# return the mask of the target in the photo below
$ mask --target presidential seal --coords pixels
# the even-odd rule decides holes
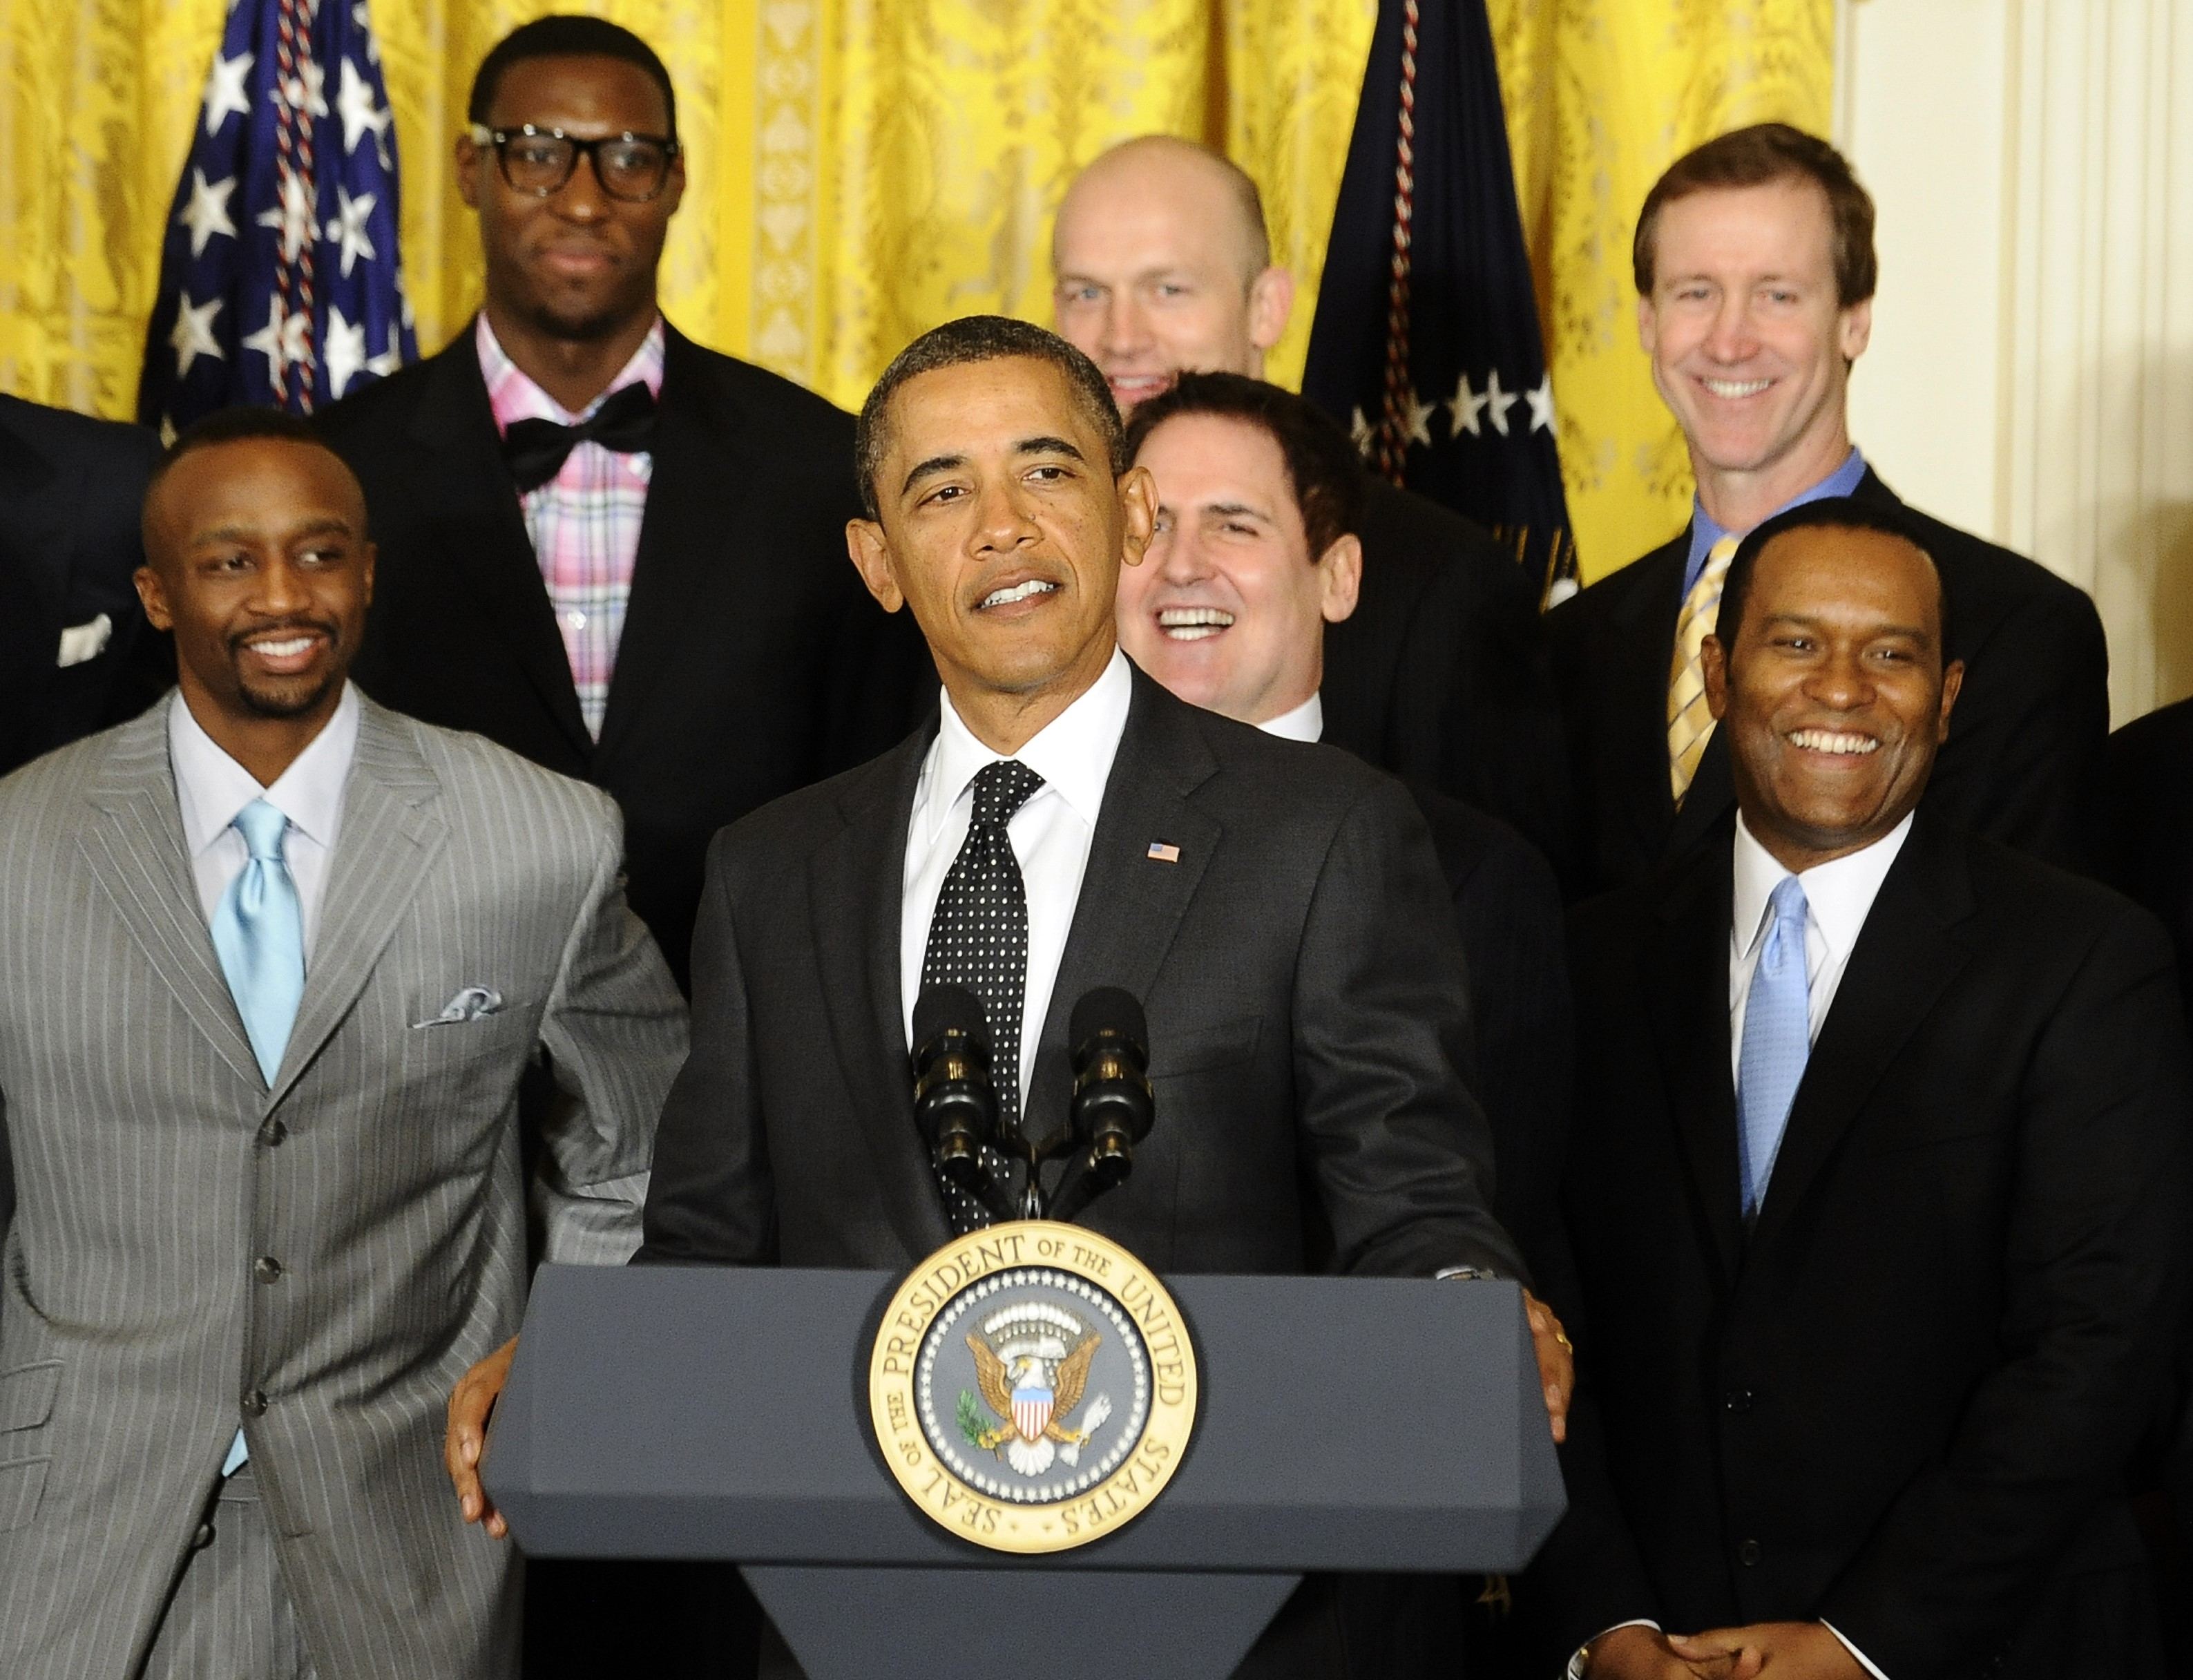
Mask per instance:
[[[1171,1296],[1151,1270],[1118,1245],[1079,1225],[1019,1221],[976,1232],[935,1253],[913,1270],[887,1305],[872,1353],[871,1412],[879,1448],[902,1488],[930,1519],[977,1545],[1005,1552],[1040,1553],[1073,1549],[1108,1534],[1147,1510],[1177,1471],[1193,1431],[1197,1404],[1197,1369],[1187,1329]]]

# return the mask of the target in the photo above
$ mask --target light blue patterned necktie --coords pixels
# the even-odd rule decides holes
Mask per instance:
[[[1739,1150],[1744,1217],[1748,1224],[1756,1218],[1778,1152],[1789,1111],[1809,1057],[1809,992],[1805,935],[1809,907],[1801,881],[1793,874],[1779,881],[1770,898],[1772,919],[1749,988],[1738,1069]]]
[[[249,862],[230,883],[212,918],[212,940],[256,1058],[270,1087],[278,1070],[301,999],[305,969],[301,901],[282,850],[289,819],[277,808],[260,799],[240,811],[232,823],[248,846]]]

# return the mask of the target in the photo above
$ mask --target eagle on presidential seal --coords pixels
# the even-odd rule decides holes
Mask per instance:
[[[1101,1394],[1091,1399],[1078,1431],[1064,1425],[1082,1402],[1091,1364],[1102,1338],[1062,1308],[1030,1301],[1005,1308],[984,1322],[965,1339],[974,1357],[979,1396],[962,1391],[957,1421],[973,1448],[998,1454],[1018,1472],[1031,1478],[1045,1473],[1057,1457],[1070,1467],[1078,1465],[1080,1449],[1110,1416],[1110,1398]]]

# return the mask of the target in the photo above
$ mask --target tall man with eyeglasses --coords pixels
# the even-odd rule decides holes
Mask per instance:
[[[375,698],[427,721],[470,730],[614,794],[626,815],[631,900],[683,982],[706,845],[717,829],[770,799],[871,756],[902,735],[932,685],[918,640],[871,603],[842,559],[845,522],[857,514],[850,416],[782,378],[696,346],[666,322],[656,303],[656,268],[686,181],[671,79],[657,55],[634,34],[598,19],[557,14],[523,25],[490,51],[477,73],[455,157],[461,192],[478,215],[486,276],[484,308],[446,349],[327,411],[324,431],[363,479],[381,544],[380,582],[357,678]]]
[[[661,316],[656,270],[685,183],[671,79],[656,54],[630,32],[594,18],[555,15],[521,26],[489,52],[477,72],[455,156],[461,194],[478,215],[485,272],[484,308],[444,350],[327,411],[322,426],[364,485],[380,548],[376,591],[355,676],[369,696],[423,720],[473,731],[613,794],[625,815],[628,897],[683,984],[706,847],[717,829],[779,795],[873,756],[901,737],[935,691],[925,651],[903,616],[886,618],[844,561],[845,522],[859,514],[850,416],[782,378],[693,344]],[[535,1680],[604,1671],[719,1673],[717,1653],[750,1646],[750,1603],[728,1570],[549,1563],[529,1582],[525,1671]]]

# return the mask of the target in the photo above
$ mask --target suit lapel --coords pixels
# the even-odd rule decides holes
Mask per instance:
[[[1100,985],[1119,986],[1145,1002],[1189,903],[1222,837],[1221,825],[1188,804],[1188,795],[1219,771],[1219,765],[1193,727],[1194,712],[1136,668],[1128,720],[1108,780],[1074,917],[1053,989],[1023,1113],[1031,1118],[1030,1134],[1041,1137],[1065,1119],[1071,1074],[1068,1035],[1074,1006],[1087,990]],[[1163,862],[1148,855],[1156,841],[1178,847],[1178,862]]]
[[[894,751],[862,772],[840,798],[843,826],[818,847],[809,863],[810,906],[826,1017],[890,1219],[910,1255],[929,1254],[952,1235],[931,1165],[914,1121],[900,978],[904,857],[914,794],[936,727],[934,719]]]
[[[1743,1253],[1740,1175],[1737,1144],[1737,1115],[1731,1067],[1728,956],[1732,898],[1732,870],[1729,837],[1724,830],[1719,844],[1709,846],[1674,878],[1659,909],[1666,926],[1657,958],[1647,960],[1654,1031],[1681,1147],[1723,1276],[1733,1280]]]
[[[723,574],[730,550],[721,537],[736,528],[744,486],[725,465],[741,419],[715,388],[701,351],[667,324],[665,362],[651,476],[600,740],[600,755],[606,761],[639,725],[649,698],[666,671],[679,668],[681,646],[709,629],[723,604],[713,599],[730,580]]]
[[[366,701],[363,708],[355,758],[345,787],[341,832],[329,871],[311,964],[296,1018],[269,1098],[270,1104],[281,1101],[346,1015],[364,987],[447,837],[446,826],[432,808],[441,789],[397,715]]]
[[[1606,655],[1615,667],[1607,678],[1616,699],[1607,715],[1622,737],[1616,763],[1627,786],[1620,802],[1630,822],[1638,856],[1658,859],[1669,851],[1668,837],[1677,814],[1669,780],[1665,716],[1670,657],[1681,600],[1681,572],[1688,542],[1687,529],[1673,542],[1635,563],[1638,576],[1623,602]]]
[[[590,759],[595,748],[579,708],[569,661],[525,525],[517,490],[501,456],[496,427],[469,327],[430,364],[429,379],[413,416],[409,434],[427,450],[440,476],[433,503],[445,511],[444,558],[465,577],[486,610],[490,624],[510,645],[547,710],[583,758]]]
[[[94,814],[78,832],[77,844],[154,975],[168,987],[195,1026],[242,1079],[255,1088],[264,1081],[215,952],[192,878],[167,743],[167,705],[159,705],[113,733],[106,761],[86,794]]]
[[[1787,1224],[1890,1064],[1971,956],[1955,926],[1973,913],[1975,903],[1965,861],[1951,834],[1919,819],[1869,913],[1796,1093],[1751,1241],[1761,1247]]]
[[[1668,856],[1676,856],[1698,844],[1717,827],[1726,824],[1735,805],[1732,776],[1725,736],[1717,725],[1706,746],[1692,784],[1681,807],[1674,810],[1665,848]]]

